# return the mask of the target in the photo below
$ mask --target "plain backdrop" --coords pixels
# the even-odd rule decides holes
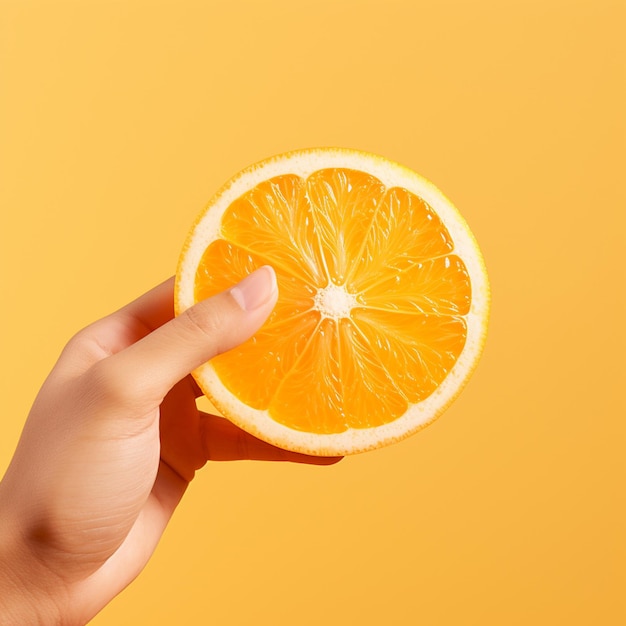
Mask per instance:
[[[67,339],[82,326],[120,306],[172,274],[188,228],[211,195],[233,174],[259,159],[291,149],[330,145],[363,149],[399,161],[432,180],[460,208],[484,251],[493,289],[492,323],[483,359],[463,395],[435,424],[405,442],[324,468],[247,462],[212,464],[199,473],[144,574],[93,621],[98,626],[143,624],[473,626],[626,624],[624,457],[626,316],[624,254],[626,191],[625,3],[617,0],[316,0],[127,0],[67,1],[0,0],[0,399],[0,473],[8,464],[34,396]]]

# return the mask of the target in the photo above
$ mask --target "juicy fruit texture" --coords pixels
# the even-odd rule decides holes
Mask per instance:
[[[460,254],[444,218],[414,188],[428,183],[392,164],[401,174],[385,182],[376,175],[379,158],[346,151],[334,151],[334,165],[297,173],[289,170],[289,155],[278,158],[279,168],[265,166],[269,175],[265,179],[254,167],[235,181],[241,192],[210,218],[211,204],[204,217],[215,222],[204,242],[192,236],[188,248],[203,246],[184,275],[187,256],[183,251],[178,281],[192,282],[193,301],[198,301],[228,288],[256,268],[269,263],[277,272],[279,300],[266,324],[246,343],[213,359],[197,377],[201,387],[226,416],[258,436],[287,447],[311,453],[346,453],[376,447],[410,434],[435,417],[457,393],[476,363],[484,335],[487,314],[486,277],[479,253],[460,216],[446,203],[446,217],[466,240]],[[474,315],[470,354],[443,393],[441,388],[464,352],[468,339],[468,320]],[[311,153],[323,165],[325,150],[298,153],[301,162]],[[480,279],[477,292],[473,286],[467,261]],[[181,310],[193,302],[180,304],[177,291],[177,308]],[[342,153],[350,163],[341,167]],[[195,231],[202,230],[202,217]]]
[[[250,406],[269,411],[272,418],[290,427],[320,434],[381,425],[406,413],[409,404],[425,399],[440,384],[463,349],[467,329],[463,317],[469,310],[471,290],[463,260],[454,255],[450,236],[434,211],[414,194],[399,188],[386,189],[374,176],[346,169],[328,169],[315,172],[306,180],[294,175],[280,176],[261,183],[230,206],[222,218],[222,239],[211,243],[203,256],[196,275],[196,300],[204,299],[264,264],[271,264],[277,272],[280,298],[276,309],[262,330],[246,344],[214,359],[213,366],[227,388]]]

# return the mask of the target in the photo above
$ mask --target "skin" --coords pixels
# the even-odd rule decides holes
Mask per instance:
[[[140,573],[152,554],[170,518],[196,471],[209,460],[247,459],[302,462],[327,466],[339,459],[311,457],[281,450],[250,436],[222,418],[198,411],[195,400],[201,394],[189,373],[208,359],[245,341],[262,325],[276,303],[277,291],[273,269],[262,267],[231,289],[202,302],[173,319],[173,278],[167,281],[115,313],[87,327],[70,340],[36,398],[8,471],[0,484],[0,615],[2,624],[85,624]]]

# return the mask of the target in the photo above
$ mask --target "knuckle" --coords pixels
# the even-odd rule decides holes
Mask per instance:
[[[210,306],[197,305],[189,308],[180,316],[182,324],[186,331],[194,335],[200,333],[208,338],[214,343],[218,343],[221,335],[232,321],[232,315],[229,315],[222,302],[213,301]]]
[[[66,348],[67,350],[71,350],[82,349],[90,340],[90,335],[88,327],[82,329],[77,332],[67,341]]]
[[[111,357],[103,360],[99,361],[91,367],[87,374],[89,387],[98,399],[99,401],[103,401],[107,404],[127,407],[132,405],[135,401],[135,395],[130,377],[118,367],[115,359]]]
[[[100,341],[99,335],[95,327],[95,323],[75,333],[67,342],[61,353],[61,361],[66,365],[79,363],[83,366],[87,366],[105,358],[111,355],[112,351]]]
[[[89,326],[75,333],[67,342],[63,350],[63,354],[83,354],[92,347],[93,337]]]

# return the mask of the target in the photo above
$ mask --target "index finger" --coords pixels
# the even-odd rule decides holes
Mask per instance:
[[[174,318],[174,302],[173,304],[175,276],[172,276],[141,296],[120,309],[111,315],[122,315],[131,317],[140,322],[150,332],[158,328],[169,321]]]
[[[207,461],[257,460],[262,461],[284,461],[314,465],[332,465],[340,461],[344,457],[328,457],[312,456],[283,449],[261,440],[246,432],[225,418],[200,411],[202,443]]]

